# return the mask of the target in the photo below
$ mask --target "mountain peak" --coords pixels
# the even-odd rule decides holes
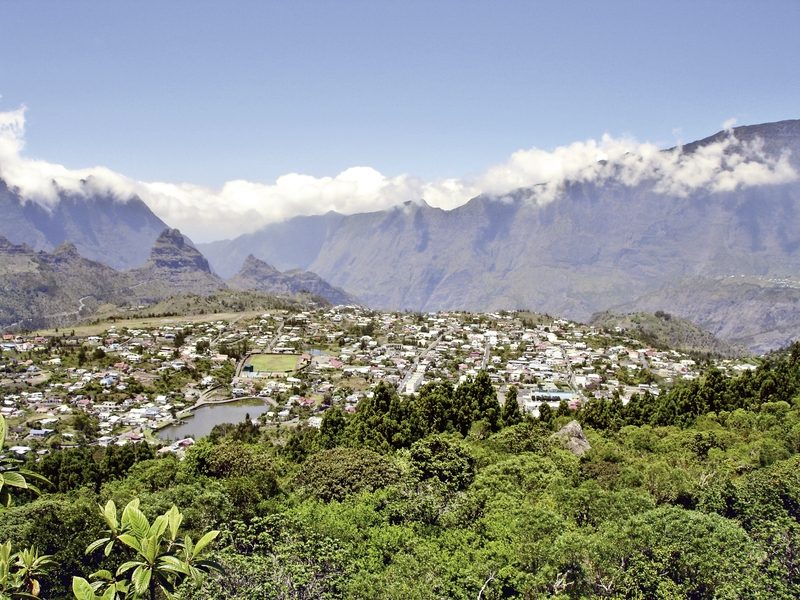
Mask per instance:
[[[763,148],[767,155],[777,157],[782,153],[788,151],[792,162],[796,165],[800,165],[800,119],[794,119],[751,125],[745,125],[719,131],[711,136],[683,145],[683,152],[690,154],[705,146],[722,141],[732,136],[740,142],[751,143],[758,139],[763,143]]]
[[[166,228],[168,229],[163,230],[156,240],[154,245],[171,245],[179,248],[183,248],[187,241],[179,229]]]
[[[53,254],[65,257],[81,257],[78,249],[74,243],[67,241],[61,244],[53,250]]]
[[[159,235],[153,246],[148,263],[153,267],[171,270],[211,272],[208,261],[178,229],[171,229],[167,228]]]
[[[333,304],[347,304],[355,302],[354,298],[342,290],[331,285],[314,273],[300,270],[281,272],[273,266],[250,253],[246,258],[239,272],[227,282],[234,288],[254,290],[275,295],[292,295],[307,292],[325,299]]]
[[[245,276],[264,276],[278,274],[281,272],[270,264],[256,257],[252,253],[247,256],[238,274]]]

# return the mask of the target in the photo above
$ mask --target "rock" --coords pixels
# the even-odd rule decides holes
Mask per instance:
[[[178,229],[166,229],[160,234],[151,251],[150,257],[143,267],[126,272],[134,282],[133,288],[136,297],[143,301],[152,302],[178,293],[204,295],[208,295],[227,287],[224,281],[212,272],[206,259]]]
[[[583,431],[581,425],[575,420],[573,420],[551,436],[551,439],[558,441],[563,447],[572,453],[577,456],[581,456],[591,448],[591,447]]]

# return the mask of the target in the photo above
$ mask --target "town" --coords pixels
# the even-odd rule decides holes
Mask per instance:
[[[0,358],[0,412],[8,421],[11,451],[20,456],[87,444],[108,445],[144,441],[161,446],[161,452],[180,453],[200,435],[191,429],[197,412],[207,406],[241,407],[240,412],[260,427],[320,427],[323,413],[334,404],[351,413],[381,380],[396,388],[401,395],[415,394],[428,382],[448,381],[456,385],[486,370],[502,404],[513,385],[522,410],[536,418],[542,405],[572,410],[593,399],[619,398],[626,404],[635,393],[656,396],[680,380],[696,379],[705,365],[681,352],[651,348],[617,330],[607,331],[561,319],[525,312],[470,313],[466,312],[417,313],[372,311],[358,306],[341,306],[294,312],[278,311],[189,317],[160,317],[81,327],[76,330],[3,335]],[[753,360],[716,359],[713,364],[728,375],[755,368]]]

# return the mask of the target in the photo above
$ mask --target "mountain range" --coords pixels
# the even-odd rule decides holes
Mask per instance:
[[[128,269],[142,265],[149,257],[150,248],[167,225],[149,209],[138,196],[122,200],[108,193],[100,194],[94,191],[89,180],[82,182],[83,193],[72,193],[60,189],[57,201],[47,205],[27,199],[0,178],[0,235],[12,243],[29,245],[33,250],[49,251],[66,242],[73,243],[81,255],[92,260],[99,261],[118,270]]]
[[[228,289],[255,291],[274,296],[290,297],[304,295],[336,303],[352,302],[353,298],[313,274],[299,271],[282,273],[254,257],[245,263],[240,274],[228,283],[212,272],[206,259],[180,231],[167,228],[157,238],[144,265],[134,269],[121,271],[81,256],[74,244],[66,242],[51,252],[34,249],[24,244],[14,244],[0,235],[0,328],[5,329],[42,327],[66,324],[90,316],[100,305],[107,304],[123,307],[150,305],[174,296],[209,296]]]
[[[125,271],[138,297],[154,298],[191,282],[201,294],[225,286],[319,293],[333,302],[356,299],[372,307],[423,311],[445,309],[489,310],[525,308],[585,321],[599,311],[629,312],[662,310],[694,321],[718,336],[760,352],[796,339],[800,324],[800,182],[800,119],[735,128],[683,146],[680,153],[668,149],[664,156],[697,157],[693,168],[707,164],[711,150],[724,152],[717,186],[694,186],[679,193],[661,186],[654,175],[634,180],[600,158],[597,165],[612,176],[571,178],[563,182],[555,199],[540,202],[537,185],[500,195],[483,194],[452,210],[443,210],[419,201],[376,212],[347,215],[335,213],[297,217],[230,240],[194,245],[183,238],[158,239],[165,226],[141,200],[67,194],[49,211],[23,199],[5,185],[0,186],[0,207],[12,216],[0,229],[11,242],[24,242],[38,250],[51,250],[67,239],[85,256]],[[764,180],[758,161],[778,161],[795,175],[776,182]],[[725,145],[731,139],[749,146],[754,162],[744,162]],[[168,254],[182,246],[179,262]],[[697,174],[689,170],[680,176],[690,181]],[[734,178],[748,176],[746,186]]]
[[[797,336],[800,311],[793,302],[800,285],[800,184],[795,180],[778,184],[738,186],[718,191],[702,187],[681,195],[666,193],[650,180],[632,185],[617,177],[602,180],[566,182],[558,200],[543,204],[530,201],[532,189],[522,189],[499,197],[483,194],[450,212],[413,202],[390,210],[345,216],[336,213],[291,219],[229,241],[200,245],[215,270],[224,275],[231,272],[249,254],[285,268],[307,268],[376,307],[417,310],[529,308],[584,321],[601,310],[665,310],[689,318],[736,343],[761,351],[780,345]],[[800,170],[800,120],[734,128],[735,140],[757,145],[761,156],[775,158],[785,155],[794,171]],[[742,275],[758,281],[759,293],[750,292],[741,304],[728,280]],[[729,131],[684,146],[684,154],[699,153],[732,135]]]

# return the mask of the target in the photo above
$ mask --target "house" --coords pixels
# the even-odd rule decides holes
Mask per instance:
[[[42,429],[31,429],[30,432],[29,437],[43,439],[55,432],[53,429],[48,429],[44,428]]]

